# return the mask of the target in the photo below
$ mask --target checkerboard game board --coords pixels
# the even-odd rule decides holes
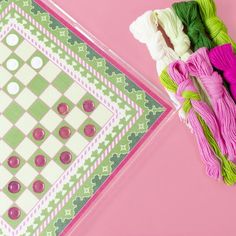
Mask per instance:
[[[63,25],[36,3],[30,0],[0,0],[0,140],[0,235],[11,236],[26,235],[58,235],[64,230],[92,199],[97,191],[108,179],[138,144],[144,135],[150,129],[167,115],[169,108],[163,100],[155,98],[136,84],[124,73],[95,51],[87,42],[71,31],[68,26]]]

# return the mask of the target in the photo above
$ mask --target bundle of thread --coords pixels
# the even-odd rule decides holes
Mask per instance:
[[[231,185],[236,184],[236,167],[234,163],[236,160],[236,107],[235,103],[236,99],[236,57],[234,53],[236,45],[227,33],[227,29],[224,24],[216,15],[216,6],[213,0],[197,0],[174,3],[171,8],[146,12],[143,16],[140,17],[131,25],[130,29],[136,39],[143,43],[145,43],[152,57],[156,62],[158,75],[160,76],[160,81],[176,105],[176,109],[180,109],[179,115],[191,129],[195,135],[206,170],[207,174],[212,177],[217,179],[221,174],[226,184]],[[162,28],[172,45],[168,45],[161,32],[160,27]],[[222,72],[222,76],[213,68],[214,67]],[[229,86],[230,91],[226,90]]]

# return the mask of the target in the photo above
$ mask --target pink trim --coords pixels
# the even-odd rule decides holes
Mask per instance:
[[[116,175],[125,165],[128,161],[142,145],[150,135],[157,127],[167,116],[171,112],[172,108],[161,98],[154,93],[137,78],[134,76],[122,66],[93,43],[87,37],[82,34],[70,24],[60,16],[52,9],[45,4],[42,0],[34,0],[38,4],[46,11],[54,17],[61,23],[74,33],[90,46],[94,50],[122,72],[125,74],[134,82],[146,92],[154,99],[159,103],[163,105],[167,109],[161,116],[151,127],[141,139],[138,143],[125,158],[113,172],[100,187],[92,197],[88,201],[85,205],[78,213],[74,218],[66,227],[60,235],[62,236],[66,236],[76,223],[80,217],[84,214],[89,207],[97,198],[106,187]]]

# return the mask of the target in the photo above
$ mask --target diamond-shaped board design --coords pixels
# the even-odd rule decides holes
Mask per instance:
[[[94,194],[105,181],[112,176],[114,170],[127,160],[132,150],[138,148],[151,128],[156,126],[170,111],[169,106],[160,98],[145,88],[142,84],[137,85],[135,79],[131,79],[125,73],[121,67],[114,67],[105,56],[101,56],[90,45],[90,41],[81,38],[79,33],[75,34],[70,26],[64,26],[35,2],[31,0],[2,0],[0,4],[0,65],[0,189],[0,235],[57,235],[67,227],[88,201],[92,201]]]

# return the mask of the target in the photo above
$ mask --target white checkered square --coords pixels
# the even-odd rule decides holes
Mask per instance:
[[[31,116],[27,113],[24,113],[22,117],[17,121],[16,125],[25,135],[29,135],[28,134],[34,127],[37,123],[37,121]]]
[[[40,72],[40,73],[47,81],[51,83],[58,75],[61,71],[61,69],[56,65],[52,62],[51,61],[47,61],[49,62],[44,66]]]
[[[2,113],[8,106],[11,102],[12,99],[2,90],[0,90],[0,113]]]
[[[25,163],[21,169],[17,172],[16,177],[19,181],[23,183],[26,187],[28,187],[38,174],[36,170],[27,163]]]
[[[37,149],[38,148],[30,139],[26,137],[18,146],[16,149],[16,150],[20,155],[23,159],[27,161]]]
[[[82,136],[78,133],[76,132],[68,141],[66,144],[67,147],[71,150],[77,155],[83,150],[88,143],[88,141]]]
[[[0,200],[1,198],[0,205],[0,216],[3,216],[6,211],[10,208],[13,202],[12,201],[5,193],[1,192],[0,193]]]
[[[25,88],[17,97],[16,99],[15,99],[18,104],[20,105],[26,110],[32,105],[37,98],[28,88]]]
[[[32,79],[36,76],[36,72],[29,66],[30,65],[24,64],[16,74],[17,75],[15,75],[18,80],[25,85],[25,86],[29,84]]]
[[[28,212],[35,206],[38,201],[38,200],[27,188],[20,196],[17,200],[16,203],[20,208],[21,209],[26,213],[30,213]]]
[[[61,142],[56,138],[52,135],[50,135],[41,146],[41,149],[48,155],[52,158],[56,157],[55,156],[61,148],[63,146]]]
[[[90,116],[90,118],[91,118],[98,124],[102,127],[110,120],[113,114],[110,110],[107,109],[104,105],[100,104],[99,104],[97,108],[95,110]]]
[[[84,122],[88,117],[86,114],[81,111],[78,107],[74,107],[65,118],[65,119],[73,128],[78,129]]]
[[[53,132],[62,120],[62,118],[56,113],[52,110],[49,110],[47,114],[44,116],[40,122],[43,126],[51,132]]]
[[[8,72],[9,71],[4,68],[5,67],[0,67],[0,88],[3,88],[11,78],[12,76],[12,74]]]
[[[0,140],[0,152],[1,150],[0,159],[0,163],[3,163],[9,156],[11,154],[13,150],[12,149],[7,143],[2,140]]]
[[[32,55],[36,50],[35,46],[34,48],[30,43],[28,43],[25,39],[17,48],[15,51],[15,52],[22,60],[27,61]]]
[[[0,53],[1,51],[0,56],[0,64],[3,64],[5,60],[9,57],[12,52],[9,48],[2,43],[0,43]]]
[[[0,166],[0,189],[3,189],[8,183],[11,179],[13,176],[4,166]]]
[[[62,168],[59,166],[52,160],[53,161],[50,161],[46,167],[45,167],[41,173],[41,174],[49,183],[54,184],[54,183],[62,174],[64,172]]]
[[[86,92],[80,85],[79,86],[76,82],[72,84],[65,93],[65,96],[71,101],[75,104],[77,104],[80,100],[86,93]]]
[[[0,138],[4,137],[4,136],[10,129],[13,125],[12,124],[8,119],[3,116],[0,116]]]
[[[44,101],[50,108],[57,102],[61,95],[51,84],[41,95],[40,97],[42,101]]]

